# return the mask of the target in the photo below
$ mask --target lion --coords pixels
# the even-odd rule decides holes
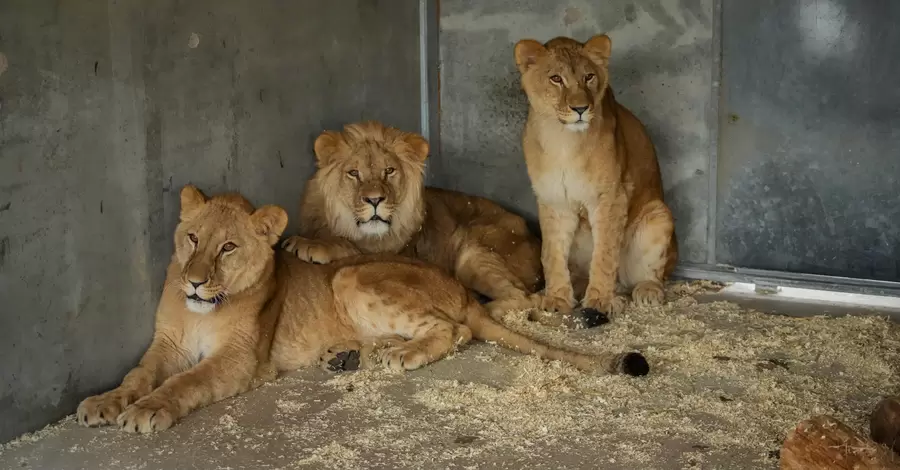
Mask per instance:
[[[514,309],[535,307],[534,294],[541,282],[540,241],[529,230],[523,218],[508,211],[490,200],[453,191],[424,186],[424,169],[430,146],[422,136],[371,121],[346,125],[342,132],[325,131],[315,140],[314,149],[318,168],[305,187],[300,208],[302,231],[284,242],[283,247],[303,260],[316,263],[326,263],[360,253],[395,253],[433,263],[451,273],[468,288],[492,300],[487,306],[496,316]],[[604,320],[596,317],[583,320],[589,322],[580,326],[594,326]],[[577,317],[571,322],[580,323],[583,318]]]
[[[256,209],[238,193],[227,193],[209,198],[191,184],[182,188],[180,220],[174,232],[175,247],[157,310],[153,340],[137,366],[129,372],[117,388],[85,399],[77,408],[77,421],[89,427],[116,423],[125,431],[143,433],[167,429],[193,410],[247,391],[277,377],[278,373],[315,365],[337,371],[380,365],[395,370],[413,370],[440,359],[474,338],[551,360],[565,361],[585,371],[646,375],[650,367],[640,352],[583,354],[549,346],[512,331],[498,323],[461,283],[434,265],[395,255],[358,255],[325,265],[306,263],[287,251],[273,249],[287,224],[287,213],[279,206],[267,205]]]
[[[626,306],[626,299],[617,293],[630,291],[633,302],[640,305],[657,305],[664,301],[664,284],[676,264],[678,255],[673,216],[664,201],[661,177],[655,149],[642,123],[625,107],[617,102],[609,82],[608,66],[611,50],[611,38],[601,33],[582,43],[568,37],[557,37],[543,44],[531,39],[519,40],[514,49],[515,60],[529,104],[529,112],[522,139],[527,169],[537,200],[542,239],[541,259],[545,281],[542,310],[555,313],[535,319],[551,324],[559,322],[559,314],[571,311],[576,305],[576,297],[582,297],[582,308],[616,314]]]

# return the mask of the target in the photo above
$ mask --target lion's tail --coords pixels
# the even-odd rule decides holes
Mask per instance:
[[[616,353],[607,352],[594,355],[590,355],[569,351],[542,343],[536,340],[511,330],[492,318],[484,307],[473,299],[469,304],[464,322],[471,330],[474,338],[484,341],[494,342],[503,347],[525,354],[530,354],[549,360],[557,360],[569,363],[582,370],[594,372],[619,373],[635,376],[646,375],[649,371],[649,366],[645,358],[638,352]]]

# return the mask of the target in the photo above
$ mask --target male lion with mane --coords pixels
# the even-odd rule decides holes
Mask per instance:
[[[586,355],[552,347],[513,332],[496,322],[463,285],[433,265],[394,255],[360,255],[323,266],[307,263],[286,252],[273,249],[288,222],[284,209],[270,204],[256,209],[236,192],[208,198],[190,184],[182,189],[180,221],[174,232],[175,249],[158,306],[153,340],[137,366],[126,375],[118,388],[86,399],[77,408],[77,420],[88,427],[116,423],[125,431],[142,433],[166,429],[195,409],[244,392],[284,371],[317,364],[330,370],[350,370],[378,363],[395,370],[413,370],[440,359],[457,347],[474,338],[547,359],[564,361],[586,371],[643,375],[650,369],[640,353]]]
[[[488,308],[494,315],[518,308],[529,308],[535,305],[534,293],[541,281],[540,242],[527,228],[525,220],[485,198],[424,186],[424,169],[430,146],[422,136],[370,121],[346,125],[342,132],[325,131],[316,140],[314,146],[318,169],[305,187],[300,207],[301,233],[287,239],[283,246],[303,260],[318,263],[326,263],[359,253],[396,253],[433,263],[451,273],[468,288],[491,299]]]
[[[607,35],[596,35],[585,43],[564,37],[555,38],[545,44],[529,39],[519,41],[514,49],[515,59],[530,106],[523,137],[523,148],[528,171],[537,200],[543,241],[541,256],[546,286],[541,306],[544,311],[567,313],[574,308],[578,295],[584,308],[613,313],[624,308],[625,300],[616,295],[616,284],[629,291],[636,304],[660,304],[664,299],[664,283],[676,264],[677,247],[672,214],[664,201],[659,167],[654,147],[640,121],[627,109],[616,101],[609,83],[608,66],[612,42]],[[559,323],[560,315],[538,315],[534,319],[550,324]]]

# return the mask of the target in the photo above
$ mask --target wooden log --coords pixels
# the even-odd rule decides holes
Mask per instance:
[[[785,440],[780,455],[780,469],[785,470],[881,470],[900,469],[900,458],[887,448],[861,435],[831,416],[815,416],[798,424]]]
[[[870,419],[870,431],[872,439],[891,448],[896,452],[900,453],[900,397],[894,396],[885,398],[875,407]]]

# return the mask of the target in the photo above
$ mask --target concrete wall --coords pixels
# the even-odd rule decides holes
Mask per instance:
[[[8,0],[0,3],[0,51],[9,66],[0,76],[0,424],[0,443],[72,412],[82,397],[112,387],[136,362],[150,338],[155,307],[171,249],[171,232],[177,220],[179,188],[190,181],[210,192],[239,189],[255,203],[279,203],[295,217],[301,186],[313,169],[312,140],[323,128],[336,128],[346,122],[372,117],[414,131],[420,123],[418,1],[341,0],[324,6],[320,1],[162,0],[128,2],[97,0]]]
[[[612,0],[607,2],[526,0],[442,0],[440,9],[441,109],[441,154],[432,164],[433,184],[491,197],[536,221],[536,203],[527,175],[520,142],[528,106],[514,63],[513,48],[518,39],[532,38],[542,42],[563,34],[583,41],[595,34],[607,32],[612,39],[611,80],[619,101],[632,110],[646,125],[658,151],[668,201],[675,214],[682,261],[707,262],[707,219],[710,182],[708,172],[715,116],[709,112],[712,104],[713,48],[713,0]]]

